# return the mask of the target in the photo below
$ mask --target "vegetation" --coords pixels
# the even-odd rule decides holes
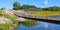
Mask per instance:
[[[23,25],[28,26],[30,27],[35,26],[38,24],[37,21],[32,20],[28,19],[26,20],[28,21],[22,22]]]
[[[60,7],[56,6],[49,7],[45,8],[40,8],[33,5],[22,5],[21,7],[19,2],[14,2],[13,5],[13,10],[20,10],[21,9],[28,10],[29,15],[30,14],[34,14],[41,17],[46,17],[51,16],[60,15]],[[12,24],[17,24],[17,26],[19,21],[16,20],[15,17],[8,14],[5,14],[1,11],[0,12],[0,16],[3,16],[7,18],[12,20],[13,23],[11,24],[0,24],[0,30],[9,30],[9,28],[10,28]],[[33,26],[37,25],[37,21],[29,20],[21,23],[24,25],[27,26]],[[6,8],[1,8],[0,10],[3,10]]]
[[[19,10],[20,8],[20,3],[18,2],[14,2],[13,5],[13,9],[15,10]]]
[[[1,10],[5,10],[5,7],[1,8],[0,9]]]
[[[43,11],[60,11],[60,7],[56,6],[51,6],[53,7],[42,8]]]
[[[18,26],[19,25],[19,21],[16,20],[15,17],[8,14],[4,14],[0,9],[0,16],[4,16],[5,17],[12,20],[13,23],[11,24],[6,24],[8,23],[4,24],[0,24],[1,29],[0,27],[0,29],[5,30],[10,30],[10,29],[12,26],[12,24],[16,24]],[[33,26],[37,25],[37,21],[29,20],[21,23],[24,25],[29,26]],[[5,28],[4,29],[4,27],[5,27]]]
[[[13,24],[18,24],[18,22],[15,18],[15,17],[8,14],[4,14],[3,16],[7,18],[12,20]]]
[[[16,10],[21,10],[22,9],[27,10],[31,11],[29,10],[33,10],[36,11],[34,10],[39,11],[37,10],[42,11],[60,11],[60,7],[56,6],[46,7],[48,8],[43,8],[37,7],[33,5],[22,5],[21,7],[19,2],[14,2],[13,5],[13,9]]]
[[[36,6],[32,5],[23,5],[22,4],[21,9],[27,9],[25,10],[33,8],[38,8]]]
[[[11,26],[11,24],[0,24],[0,30],[10,30]]]
[[[1,10],[0,12],[0,16],[3,16],[7,18],[12,20],[13,24],[18,24],[18,22],[15,18],[15,17],[8,14],[3,14]]]
[[[31,9],[35,8],[33,9],[38,8],[36,6],[32,5],[22,5],[21,7],[19,2],[14,2],[13,5],[13,10],[18,10],[25,9],[23,10]]]
[[[29,14],[34,14],[38,16],[43,17],[54,16],[60,15],[60,12],[58,11],[28,11]]]
[[[20,22],[16,20],[15,17],[8,14],[3,14],[1,10],[0,12],[0,16],[3,16],[7,18],[12,20],[13,23],[11,24],[6,24],[8,23],[4,24],[0,24],[0,29],[3,30],[10,30],[10,29],[12,26],[12,24],[16,24],[16,26],[20,25],[17,23]]]

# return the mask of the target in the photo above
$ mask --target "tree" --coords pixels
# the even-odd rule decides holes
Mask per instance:
[[[14,2],[13,5],[13,10],[19,10],[20,8],[20,3],[18,2]]]
[[[42,10],[47,11],[60,11],[60,7],[56,6],[51,6],[53,7],[43,8],[42,9]]]
[[[27,9],[36,8],[36,6],[32,5],[23,5],[22,4],[21,9]]]
[[[4,7],[0,9],[1,10],[5,10],[5,7]]]

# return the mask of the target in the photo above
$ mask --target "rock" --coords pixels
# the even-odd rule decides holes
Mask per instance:
[[[11,24],[10,30],[15,30],[17,28],[17,24],[13,24],[11,20],[4,17],[1,17],[0,15],[0,24],[7,24],[5,23]]]
[[[16,10],[2,10],[4,14],[14,15],[15,11]]]
[[[22,14],[27,14],[27,11],[23,10],[18,10],[14,12],[16,12]]]
[[[12,21],[11,20],[4,17],[0,17],[0,24],[12,23]]]
[[[27,20],[25,19],[20,17],[15,20],[17,20],[21,22],[23,22]]]

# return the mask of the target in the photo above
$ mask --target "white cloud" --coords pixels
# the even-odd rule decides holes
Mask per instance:
[[[48,30],[48,28],[50,24],[49,23],[45,23],[44,26],[46,30]]]
[[[48,0],[45,0],[44,3],[46,5],[48,5]]]

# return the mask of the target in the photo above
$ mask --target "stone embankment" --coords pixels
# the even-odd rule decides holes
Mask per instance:
[[[0,24],[11,24],[11,26],[10,30],[12,30],[16,29],[17,25],[18,24],[13,24],[12,20],[7,18],[3,16],[0,16]],[[8,14],[12,16],[15,16],[14,13],[17,12],[24,14],[27,13],[23,10],[2,10],[2,14]],[[21,21],[25,21],[25,19],[23,18],[18,18],[18,22],[20,20]]]
[[[8,29],[12,30],[16,29],[17,25],[15,24],[13,24],[13,22],[11,20],[4,17],[0,16],[0,24],[11,24],[11,27]]]
[[[12,25],[12,21],[11,20],[4,17],[1,17],[0,15],[0,24],[1,24],[11,23]]]
[[[21,14],[19,14],[19,15],[23,14],[22,15],[26,14],[24,15],[28,15],[28,13],[26,11],[22,10],[2,10],[2,14],[8,14],[12,16],[14,16],[17,18],[15,19],[22,22],[27,20],[26,19],[19,17],[17,17],[13,14],[16,13],[16,12]],[[12,20],[4,17],[2,16],[0,16],[0,24],[4,24],[8,23],[9,25],[9,23],[13,25],[11,25],[11,30],[12,30],[16,29],[17,25],[15,24],[13,24]],[[33,16],[34,16],[34,15],[33,14]],[[30,17],[31,17],[31,16],[30,15]]]

